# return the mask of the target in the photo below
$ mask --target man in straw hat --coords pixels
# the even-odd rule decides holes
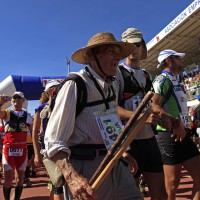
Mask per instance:
[[[151,78],[148,72],[140,67],[140,61],[146,59],[147,55],[147,51],[146,44],[143,38],[142,32],[135,28],[129,28],[122,33],[122,41],[131,43],[135,44],[137,48],[126,58],[125,62],[119,65],[120,74],[118,72],[118,77],[120,85],[119,105],[128,110],[134,112],[144,97],[147,92],[151,90],[152,84]],[[161,154],[154,134],[150,124],[157,125],[157,121],[153,118],[149,118],[136,137],[131,144],[128,151],[132,157],[136,159],[138,166],[138,170],[134,177],[138,186],[139,186],[139,179],[142,174],[148,186],[152,199],[166,199],[166,195],[164,181],[163,166]],[[121,118],[126,122],[132,116],[132,112],[127,112],[123,110],[119,109],[119,113]],[[140,187],[141,192],[145,195],[145,191],[144,188]]]
[[[87,46],[76,51],[72,56],[72,60],[78,63],[88,65],[85,69],[76,73],[84,80],[87,90],[87,105],[76,118],[77,87],[76,83],[72,80],[65,83],[58,94],[46,131],[45,140],[45,145],[46,149],[45,156],[51,158],[61,170],[64,176],[66,182],[71,193],[69,199],[83,199],[111,200],[134,199],[143,199],[140,192],[136,186],[133,178],[130,172],[129,166],[126,160],[120,159],[105,180],[95,192],[88,182],[100,164],[107,152],[106,148],[110,148],[111,143],[122,128],[121,123],[117,114],[116,91],[112,83],[117,73],[117,67],[120,61],[129,55],[136,46],[125,42],[118,42],[111,33],[103,32],[95,35],[89,40]],[[110,124],[111,121],[115,123]]]
[[[178,72],[182,72],[183,68],[183,58],[185,55],[185,53],[179,53],[171,49],[167,49],[160,52],[158,59],[159,64],[158,67],[162,67],[163,70],[161,74],[157,76],[153,83],[153,87],[155,92],[153,99],[153,105],[162,113],[166,114],[171,123],[171,129],[167,130],[162,126],[157,126],[158,134],[158,142],[163,159],[164,165],[165,182],[166,190],[168,195],[168,199],[175,199],[177,189],[179,185],[180,181],[182,166],[187,170],[193,179],[194,184],[193,187],[193,199],[200,199],[200,157],[199,152],[195,144],[191,139],[189,135],[187,135],[185,129],[189,126],[187,101],[187,97],[180,84],[177,79]]]

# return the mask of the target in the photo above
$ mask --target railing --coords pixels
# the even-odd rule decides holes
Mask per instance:
[[[191,86],[189,91],[186,92],[187,97],[188,101],[192,100],[197,98],[197,94],[198,96],[200,93],[200,85],[195,85]]]

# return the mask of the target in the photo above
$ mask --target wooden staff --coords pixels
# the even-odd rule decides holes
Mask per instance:
[[[136,123],[137,119],[143,110],[147,105],[153,96],[154,94],[153,92],[149,91],[145,96],[142,101],[137,108],[134,113],[132,117],[130,118],[122,132],[118,137],[114,144],[112,145],[107,154],[99,166],[90,180],[89,183],[91,185],[93,184],[102,171],[113,157],[117,150],[120,146],[125,138],[126,138],[129,133],[130,135],[130,130],[132,126]]]
[[[138,133],[141,129],[152,112],[153,111],[152,108],[148,108],[142,117],[132,126],[130,130],[131,132],[125,140],[121,147],[119,149],[114,156],[108,163],[101,173],[92,185],[92,187],[94,190],[98,189],[98,188],[102,182],[103,182],[114,166],[117,161],[119,160],[122,155],[126,150],[131,143],[133,139],[137,136]]]

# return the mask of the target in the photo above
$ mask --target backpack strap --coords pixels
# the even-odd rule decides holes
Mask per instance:
[[[86,65],[85,69],[89,77],[93,82],[100,94],[101,94],[102,98],[101,100],[98,100],[91,102],[86,103],[86,107],[89,107],[98,105],[105,104],[106,109],[109,109],[109,102],[117,100],[116,99],[116,95],[113,87],[112,84],[110,88],[109,86],[109,93],[107,97],[105,97],[102,90],[97,81],[94,77],[89,70],[87,66]]]
[[[103,104],[108,103],[115,100],[116,98],[115,92],[113,86],[111,86],[111,90],[113,95],[105,99],[95,101],[91,102],[87,102],[85,105],[85,107],[89,107]]]
[[[123,65],[120,65],[118,66],[120,70],[124,81],[124,85],[123,98],[120,103],[120,105],[123,105],[126,100],[134,96],[139,92],[141,91],[144,92],[142,88],[140,86],[137,80],[134,76],[134,73],[127,70]]]
[[[52,92],[52,98],[50,104],[50,110],[52,111],[55,105],[55,102],[58,94],[63,85],[67,82],[65,81],[71,80],[75,82],[76,82],[77,86],[77,91],[78,91],[77,95],[76,112],[76,117],[81,113],[85,106],[87,102],[87,91],[84,80],[83,81],[82,77],[77,74],[70,74],[67,78],[58,85],[56,86]]]
[[[50,108],[51,113],[53,109],[55,104],[56,98],[59,92],[62,87],[66,82],[66,81],[71,80],[75,82],[76,82],[77,88],[77,94],[76,113],[76,117],[80,114],[85,107],[89,107],[103,104],[108,103],[115,100],[116,98],[115,92],[113,86],[111,86],[111,91],[109,92],[113,94],[113,95],[106,98],[107,99],[98,100],[91,102],[87,102],[87,90],[85,82],[81,76],[77,74],[73,73],[74,74],[71,74],[62,82],[53,89],[52,94],[52,98],[49,106]]]
[[[68,77],[70,81],[71,80],[72,80],[76,82],[78,90],[77,98],[76,109],[76,117],[81,113],[85,106],[87,102],[87,91],[85,83],[81,76],[80,76],[76,74],[72,74]]]
[[[145,91],[147,94],[147,92],[152,90],[153,86],[152,88],[152,81],[151,77],[149,73],[146,69],[142,69],[144,73],[144,75],[146,79]]]
[[[165,77],[165,81],[168,81],[169,85],[169,88],[164,98],[164,100],[161,107],[163,107],[169,99],[173,92],[173,89],[174,87],[172,82],[169,78]]]

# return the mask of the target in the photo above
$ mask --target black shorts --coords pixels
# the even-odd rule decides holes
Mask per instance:
[[[155,136],[151,137],[153,138],[146,139],[134,140],[131,144],[131,150],[129,151],[133,158],[135,158],[137,162],[138,166],[138,170],[134,177],[138,178],[144,172],[163,172],[163,165],[162,158]]]
[[[34,152],[33,145],[27,145],[28,153],[28,160],[31,160],[34,154]]]
[[[158,135],[157,139],[162,156],[164,165],[165,164],[168,165],[180,164],[200,154],[196,145],[187,134],[185,138],[184,138],[182,142],[175,142],[175,139],[171,137],[171,133],[169,132],[159,132]]]

